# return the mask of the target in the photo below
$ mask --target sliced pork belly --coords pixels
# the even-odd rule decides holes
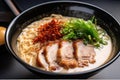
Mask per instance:
[[[45,51],[45,55],[46,61],[47,61],[49,65],[49,69],[52,71],[57,71],[61,70],[61,68],[57,63],[57,58],[58,46],[59,48],[58,42],[50,42],[46,47]]]
[[[78,61],[79,67],[89,66],[88,65],[88,63],[94,63],[95,61],[94,56],[95,58],[95,54],[94,47],[91,45],[84,45],[82,40],[78,40],[74,42],[74,44],[75,56]]]
[[[68,41],[61,41],[60,44],[60,49],[59,47],[57,58],[59,65],[67,69],[72,68],[74,68],[78,66],[78,64],[75,58],[74,57],[74,53],[73,55],[74,50],[73,47],[73,43]]]
[[[44,54],[44,48],[43,48],[39,51],[37,59],[39,66],[46,69],[46,70],[50,70],[48,68],[48,64],[45,59]]]
[[[94,63],[95,61],[95,54],[94,47],[91,45],[84,45],[82,40],[78,40],[73,42],[71,41],[66,41],[62,40],[64,41],[53,42],[55,41],[52,42],[52,41],[43,46],[39,52],[38,57],[38,59],[37,59],[39,63],[40,67],[42,67],[46,69],[47,70],[55,72],[59,72],[65,70],[63,69],[68,69],[72,68],[81,67],[88,66],[90,62],[91,63]]]

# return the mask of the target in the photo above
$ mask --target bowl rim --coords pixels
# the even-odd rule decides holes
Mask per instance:
[[[95,72],[100,70],[106,67],[115,61],[120,55],[120,50],[116,55],[116,56],[112,58],[112,59],[107,62],[105,63],[107,64],[104,64],[98,67],[88,70],[79,72],[71,73],[57,73],[44,70],[36,68],[37,67],[32,66],[27,63],[24,62],[21,58],[17,56],[15,52],[13,51],[11,45],[10,47],[9,38],[8,40],[9,33],[13,25],[17,20],[18,19],[27,12],[33,9],[43,5],[53,4],[60,3],[69,3],[80,4],[88,6],[93,7],[104,12],[117,22],[117,23],[120,27],[120,24],[117,19],[108,12],[105,10],[95,5],[89,3],[78,1],[51,1],[47,2],[41,3],[27,9],[22,12],[16,17],[14,18],[7,29],[6,33],[5,34],[5,44],[8,50],[18,62],[20,62],[24,67],[28,68],[28,67],[32,70],[39,73],[42,73],[50,75],[56,75],[54,76],[61,75],[77,75],[84,74],[92,72]]]

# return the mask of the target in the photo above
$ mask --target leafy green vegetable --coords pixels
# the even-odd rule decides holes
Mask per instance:
[[[97,47],[100,47],[100,44],[104,44],[103,45],[107,44],[106,40],[105,42],[103,38],[101,38],[97,28],[96,29],[96,20],[94,20],[94,18],[91,20],[86,21],[82,19],[74,18],[72,19],[67,22],[65,22],[65,25],[64,23],[62,30],[61,28],[61,32],[64,36],[63,35],[63,39],[68,40],[83,39],[85,44],[91,44]],[[93,23],[94,21],[95,23],[95,24]]]

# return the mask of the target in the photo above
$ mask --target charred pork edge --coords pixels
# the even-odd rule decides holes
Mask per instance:
[[[59,44],[58,42],[58,46],[57,57],[57,64],[58,62],[58,65],[61,60],[61,55],[60,57],[61,53],[62,41],[60,40]]]

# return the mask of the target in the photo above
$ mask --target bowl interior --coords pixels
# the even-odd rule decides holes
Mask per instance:
[[[97,19],[97,24],[101,26],[104,30],[105,29],[107,33],[108,33],[112,40],[113,46],[112,50],[112,54],[106,63],[107,63],[114,58],[115,59],[116,55],[117,57],[119,52],[120,46],[120,39],[119,34],[120,34],[119,30],[120,32],[120,27],[118,23],[113,17],[103,10],[94,6],[84,3],[76,2],[48,2],[50,3],[41,4],[31,8],[25,11],[15,18],[10,25],[7,31],[6,36],[6,44],[9,50],[14,56],[15,58],[23,64],[23,63],[25,64],[16,54],[18,53],[16,48],[16,44],[17,38],[21,32],[22,30],[23,29],[32,22],[47,16],[49,16],[53,13],[56,14],[60,14],[64,16],[76,17],[85,19],[86,20],[91,19],[92,16],[95,16]]]

